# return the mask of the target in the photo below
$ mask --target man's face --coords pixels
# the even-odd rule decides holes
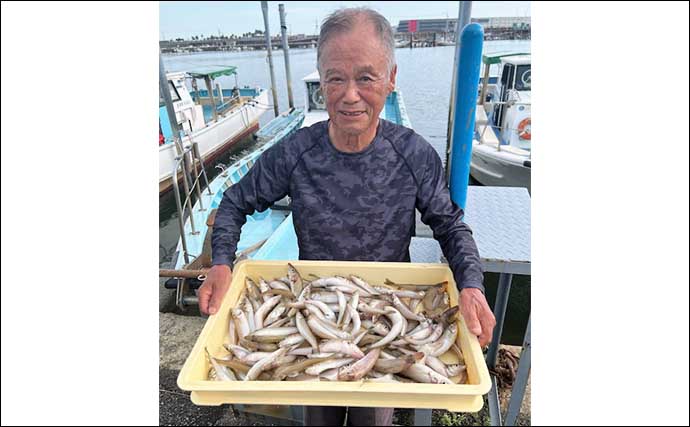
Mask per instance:
[[[367,22],[358,22],[350,32],[335,35],[323,46],[320,74],[322,90],[326,101],[327,110],[333,126],[338,130],[349,135],[356,136],[375,129],[378,117],[383,108],[387,96],[395,87],[396,67],[388,74],[386,55],[372,25]]]

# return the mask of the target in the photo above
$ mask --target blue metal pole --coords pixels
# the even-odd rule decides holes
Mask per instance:
[[[450,162],[450,181],[449,185],[452,200],[464,210],[466,200],[469,175],[471,154],[474,131],[483,40],[484,35],[482,26],[476,23],[471,23],[462,30],[461,42],[458,46],[459,51],[455,95],[455,107],[453,117],[453,134]]]

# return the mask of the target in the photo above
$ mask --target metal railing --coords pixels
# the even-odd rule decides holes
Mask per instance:
[[[199,234],[194,223],[193,206],[194,202],[192,194],[196,192],[196,201],[199,206],[199,212],[205,211],[203,204],[200,180],[203,177],[209,196],[213,195],[209,186],[209,181],[204,166],[203,161],[198,148],[198,144],[190,140],[190,145],[184,146],[181,153],[178,147],[178,156],[176,157],[171,176],[175,198],[178,216],[178,224],[184,259],[186,264],[190,263],[186,239],[185,227],[184,223],[188,212],[192,235]],[[178,180],[178,172],[181,172],[184,194],[184,201],[182,201]]]

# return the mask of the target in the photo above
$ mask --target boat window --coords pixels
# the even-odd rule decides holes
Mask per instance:
[[[524,64],[526,65],[521,65],[517,67],[517,76],[515,85],[515,89],[519,91],[531,91],[531,64]]]
[[[170,94],[173,102],[179,101],[181,99],[178,92],[174,85],[172,81],[168,81],[169,88],[170,90]]]

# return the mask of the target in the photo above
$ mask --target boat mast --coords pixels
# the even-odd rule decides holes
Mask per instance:
[[[276,83],[273,63],[271,42],[269,26],[268,15],[268,6],[267,1],[262,1],[261,4],[263,16],[265,27],[265,33],[266,45],[268,57],[271,81],[273,100],[274,114],[276,118],[279,114],[279,108],[276,87]]]
[[[284,8],[284,4],[279,4],[279,9],[280,19],[282,38],[282,47],[284,54],[284,58],[286,73],[287,84],[288,98],[289,108],[293,110],[294,106],[293,95],[291,81],[290,63],[289,56],[289,49],[287,33],[286,16]]]

